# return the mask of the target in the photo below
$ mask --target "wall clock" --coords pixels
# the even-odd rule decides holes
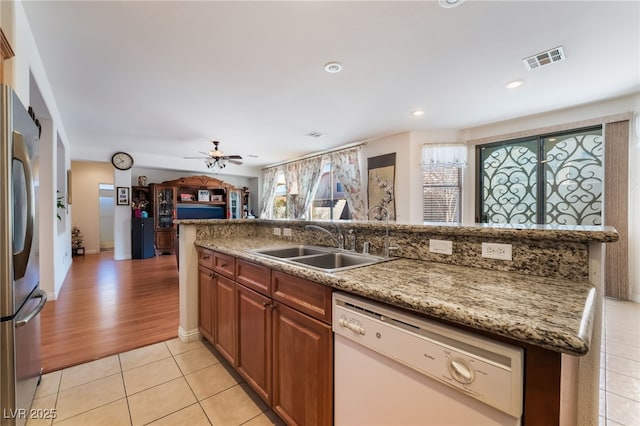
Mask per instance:
[[[120,170],[127,170],[132,167],[134,162],[132,157],[130,154],[123,152],[116,152],[112,157],[111,161],[114,167]]]

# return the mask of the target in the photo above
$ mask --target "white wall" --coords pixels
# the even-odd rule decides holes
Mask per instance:
[[[367,159],[369,158],[392,153],[396,153],[395,184],[394,192],[395,196],[395,200],[396,222],[403,223],[409,223],[410,219],[410,206],[411,190],[410,179],[411,175],[410,170],[411,166],[411,146],[410,133],[406,132],[369,141],[362,147],[361,154],[361,177],[363,181],[364,194],[363,195],[368,209],[367,189],[368,173]]]
[[[177,179],[187,176],[199,175],[191,171],[169,170],[134,166],[131,170],[131,185],[134,186],[138,185],[138,176],[147,176],[147,184],[156,183],[160,183],[164,181]],[[251,180],[256,178],[252,176],[240,176],[220,174],[213,174],[204,172],[203,174],[223,181],[235,187],[241,188],[244,186],[250,187]]]
[[[41,286],[47,292],[50,299],[54,300],[57,296],[71,264],[70,247],[70,228],[67,215],[64,232],[58,235],[56,231],[55,207],[56,181],[59,167],[56,160],[58,139],[65,148],[64,161],[62,168],[66,171],[70,164],[68,139],[43,65],[22,6],[21,2],[1,1],[0,10],[2,28],[16,56],[4,62],[5,77],[4,83],[12,86],[25,106],[33,105],[37,117],[43,117],[43,136],[40,149],[41,155],[41,178],[39,183],[40,203],[40,248]]]
[[[132,254],[131,247],[131,205],[117,205],[117,187],[123,187],[130,188],[131,176],[131,170],[125,170],[125,171],[114,169],[114,185],[116,189],[116,204],[114,214],[114,260],[120,260],[131,259]]]

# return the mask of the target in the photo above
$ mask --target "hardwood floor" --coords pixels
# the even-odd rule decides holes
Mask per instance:
[[[41,340],[42,366],[45,373],[177,337],[179,320],[178,275],[175,256],[159,256],[147,259],[113,260],[113,251],[97,254],[75,257],[62,289],[57,300],[47,302],[41,316]]]

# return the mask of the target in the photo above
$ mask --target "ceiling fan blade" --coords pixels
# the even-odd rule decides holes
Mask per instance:
[[[236,160],[232,159],[229,159],[228,162],[232,164],[241,165],[244,163],[241,161]]]
[[[238,155],[228,155],[230,156],[225,156],[226,159],[232,159],[241,160],[242,158],[242,156]]]

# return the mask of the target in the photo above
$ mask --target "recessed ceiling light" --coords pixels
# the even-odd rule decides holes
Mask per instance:
[[[464,0],[439,0],[439,5],[444,8],[452,8],[458,6],[464,2]]]
[[[420,110],[416,110],[412,112],[412,115],[417,117],[420,116],[424,115],[424,111]]]
[[[515,88],[519,87],[523,85],[523,81],[521,80],[515,80],[511,82],[510,81],[507,85],[506,83],[506,88],[512,89]]]
[[[249,154],[248,156],[247,154],[247,157],[252,158],[258,158],[258,155],[253,154]]]
[[[305,136],[313,138],[319,138],[324,136],[324,134],[320,132],[314,131],[308,132],[310,133],[305,134]]]
[[[329,62],[324,65],[324,70],[329,73],[337,73],[341,71],[342,69],[342,64],[338,62]]]

